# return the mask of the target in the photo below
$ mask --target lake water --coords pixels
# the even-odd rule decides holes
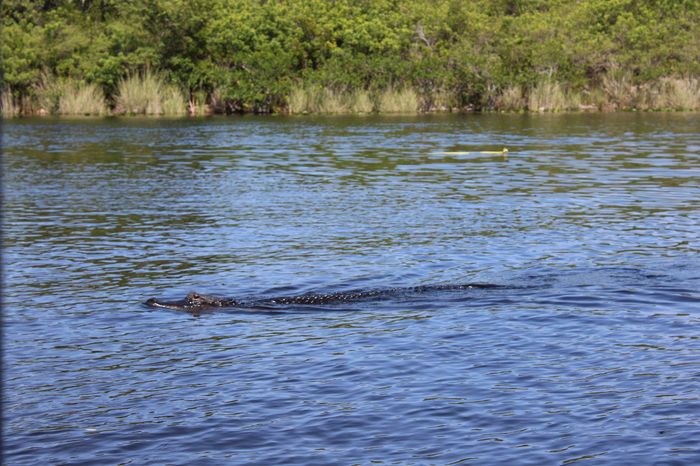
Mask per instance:
[[[696,114],[491,115],[400,117],[257,117],[194,119],[19,119],[2,122],[4,371],[3,429],[5,464],[130,464],[137,465],[304,464],[700,464],[700,115]],[[199,315],[144,307],[147,297],[180,298],[190,291],[245,298],[465,282],[495,283],[504,288],[433,292],[319,307],[287,306],[272,312],[229,309]],[[507,146],[509,155],[484,154]]]

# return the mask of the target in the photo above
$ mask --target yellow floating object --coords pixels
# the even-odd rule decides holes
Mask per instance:
[[[440,152],[439,154],[446,155],[458,155],[481,154],[493,154],[504,155],[504,156],[509,152],[507,148],[504,148],[500,151],[473,151],[469,152],[455,151]]]

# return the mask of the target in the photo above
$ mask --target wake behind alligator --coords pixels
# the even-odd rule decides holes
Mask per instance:
[[[303,306],[326,305],[349,303],[379,299],[388,299],[396,296],[442,291],[477,289],[504,288],[505,285],[482,283],[468,283],[464,284],[426,285],[419,286],[376,289],[362,289],[324,294],[318,294],[312,293],[293,296],[285,296],[245,300],[204,295],[196,292],[190,293],[182,300],[172,301],[162,300],[155,298],[148,299],[145,304],[151,307],[196,312],[221,308],[278,308],[286,305]]]

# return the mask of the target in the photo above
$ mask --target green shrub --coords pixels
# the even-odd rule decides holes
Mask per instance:
[[[700,76],[700,0],[593,0],[577,2],[533,0],[408,0],[404,1],[306,0],[265,1],[255,0],[127,1],[46,1],[10,0],[1,3],[0,57],[3,87],[12,87],[13,95],[4,105],[13,112],[100,113],[99,92],[85,83],[95,83],[105,92],[108,103],[119,112],[138,114],[173,114],[245,111],[264,113],[287,109],[291,112],[397,112],[496,109],[513,111],[527,107],[534,111],[560,111],[582,106],[602,109],[697,109],[697,81]],[[128,70],[160,70],[122,78]],[[76,85],[65,89],[60,86],[69,77]]]

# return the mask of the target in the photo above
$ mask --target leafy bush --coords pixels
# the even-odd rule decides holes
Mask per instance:
[[[414,107],[422,112],[458,109],[555,110],[576,108],[580,104],[604,108],[695,108],[696,83],[700,73],[700,0],[661,1],[607,0],[568,2],[561,0],[408,0],[404,1],[306,0],[132,0],[128,2],[55,0],[44,2],[8,0],[1,3],[2,89],[13,89],[12,105],[25,111],[59,111],[60,92],[72,93],[62,101],[99,99],[99,91],[85,87],[89,82],[101,88],[111,109],[130,113],[175,114],[194,112],[402,111]],[[62,89],[52,85],[68,79],[81,85]]]

